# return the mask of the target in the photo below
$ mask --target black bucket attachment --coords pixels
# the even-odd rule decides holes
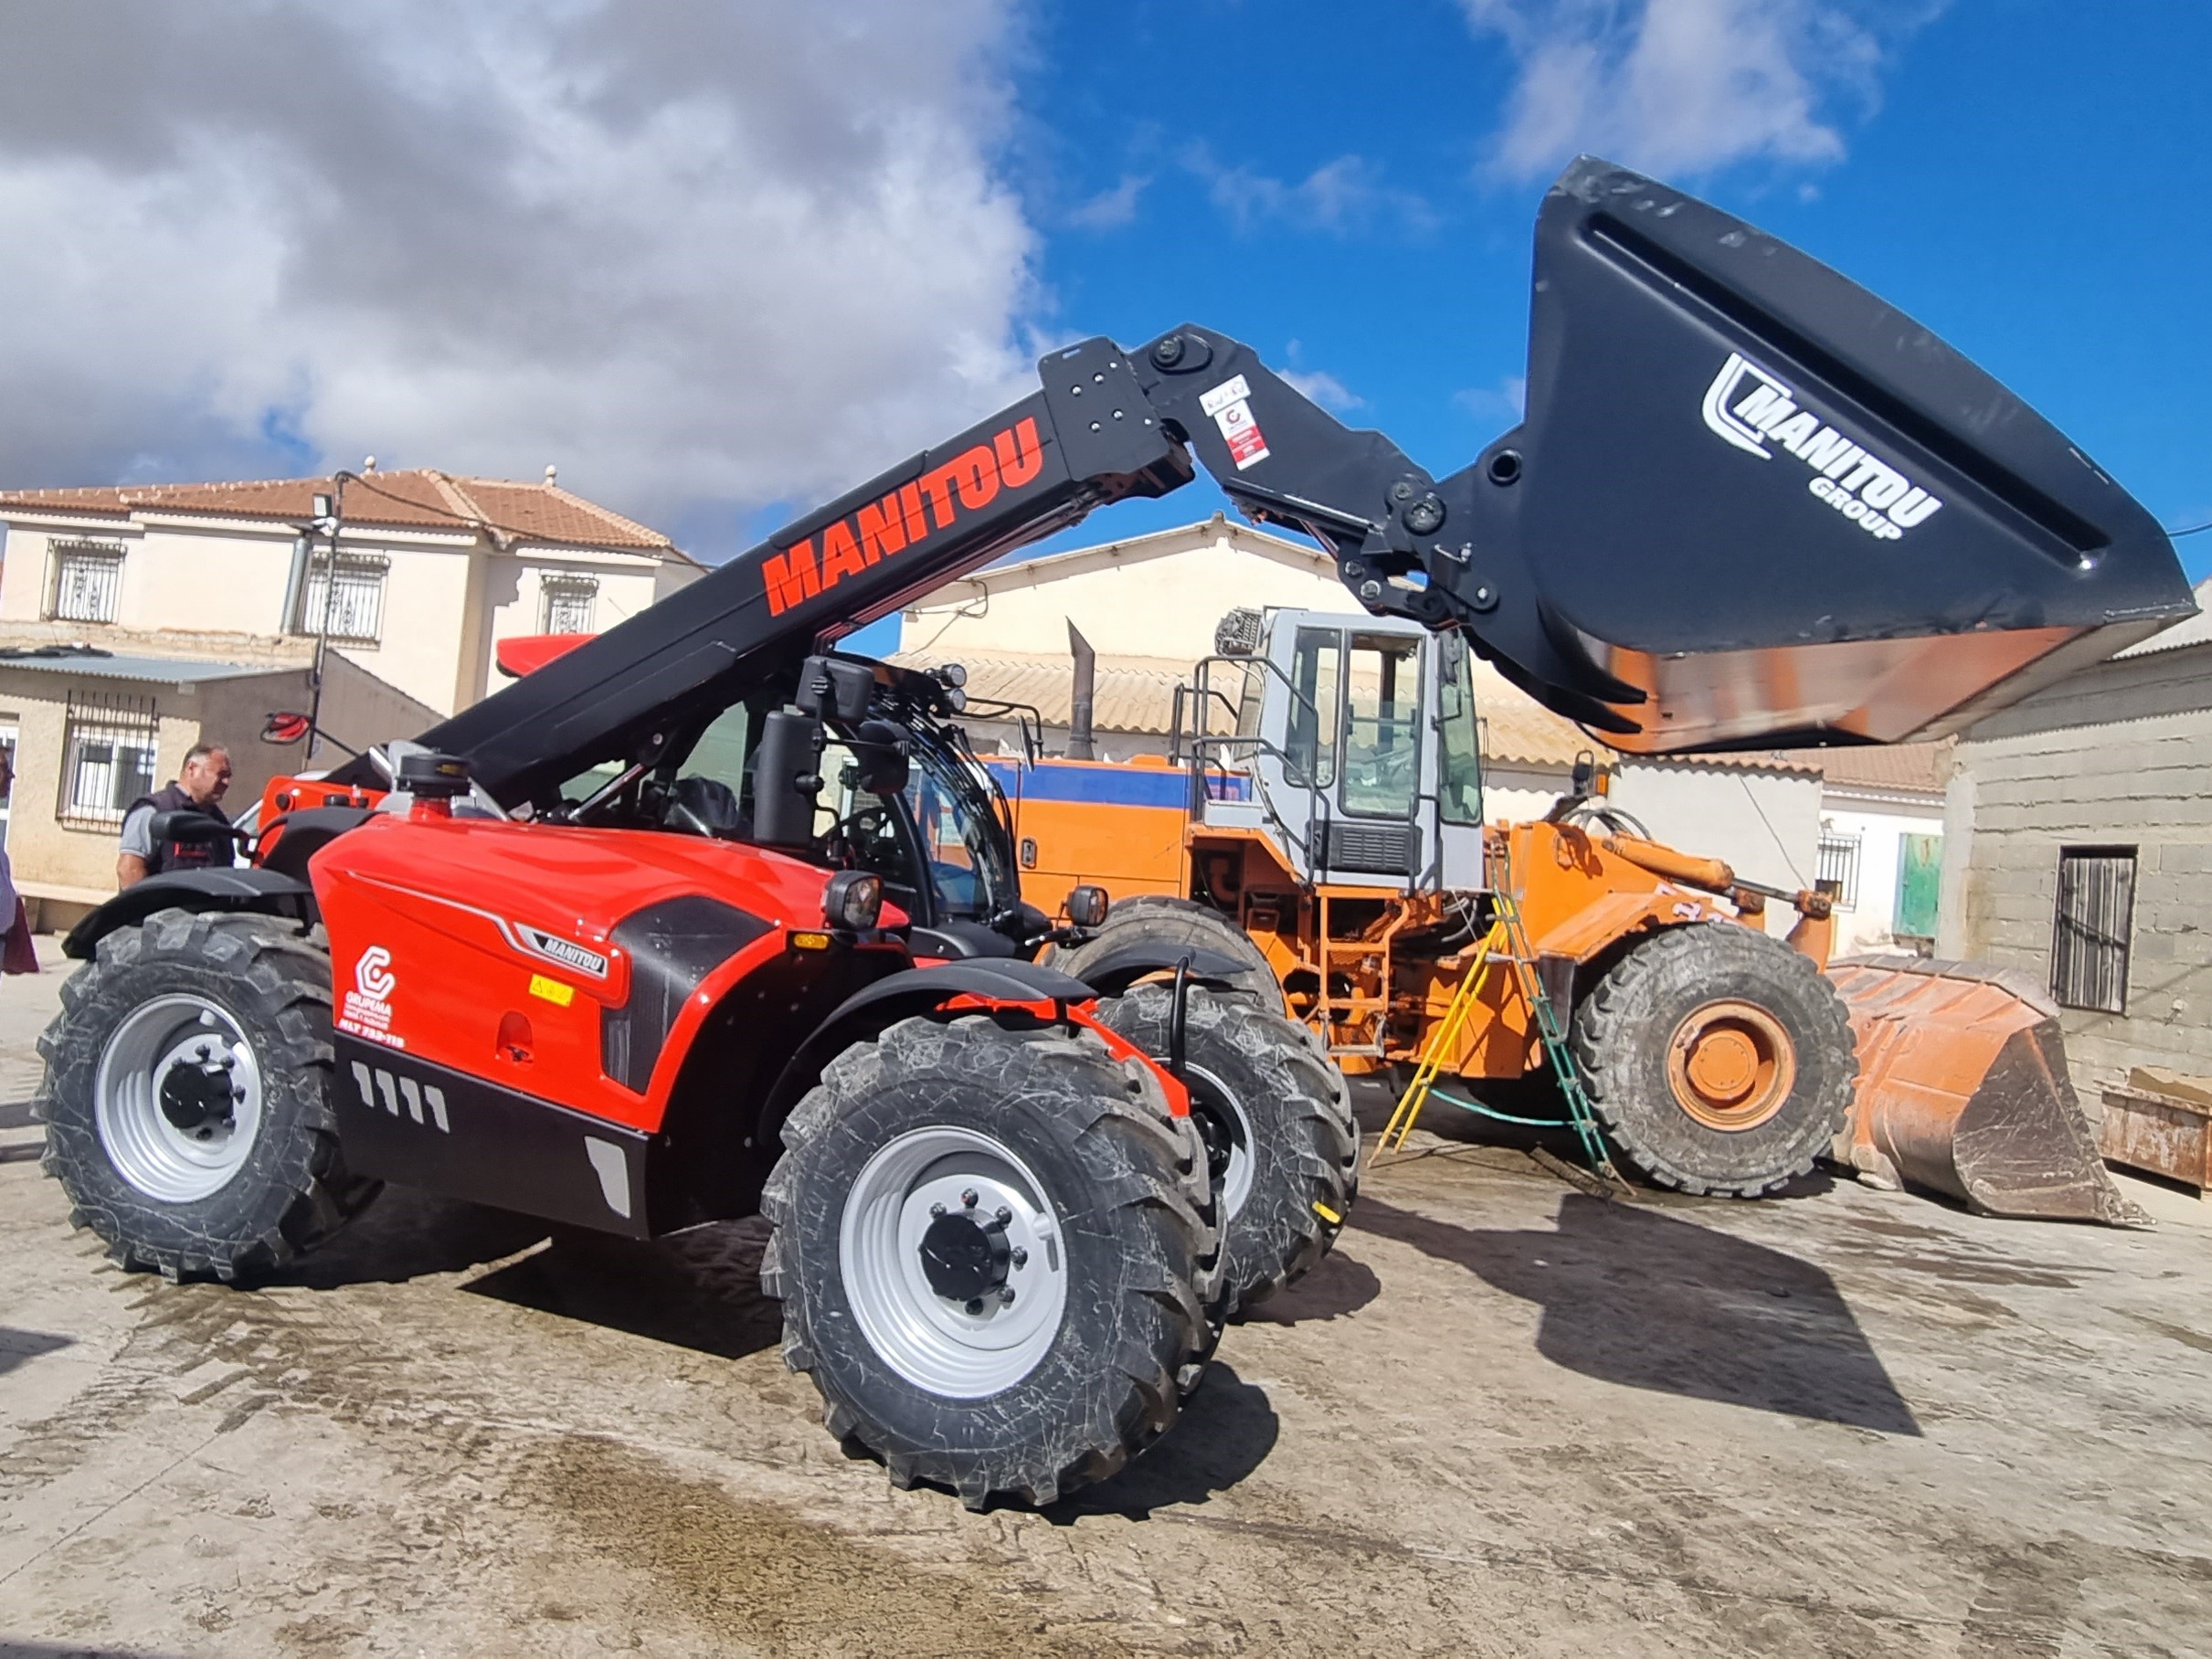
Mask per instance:
[[[1805,254],[1699,201],[1618,166],[1583,157],[1551,189],[1539,219],[1526,420],[1440,489],[1455,568],[1434,565],[1466,627],[1508,673],[1622,749],[1639,753],[1936,737],[2194,611],[2173,545],[2147,512],[2047,421],[1916,322]]]

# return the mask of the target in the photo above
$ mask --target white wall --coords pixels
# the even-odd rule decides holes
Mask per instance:
[[[1185,532],[1173,532],[995,570],[950,584],[903,615],[900,647],[955,659],[964,650],[1064,655],[1071,618],[1101,657],[1135,657],[1193,662],[1212,653],[1215,625],[1237,607],[1284,607],[1357,613],[1360,608],[1339,578],[1333,560],[1318,550],[1298,547],[1216,519]]]
[[[1725,860],[1740,877],[1792,891],[1814,885],[1821,808],[1821,781],[1816,774],[1772,768],[1620,758],[1611,797],[1614,804],[1644,823],[1656,840],[1690,855]],[[1788,905],[1770,904],[1766,920],[1770,933],[1785,935],[1797,919]]]
[[[1831,796],[1820,813],[1824,831],[1860,838],[1856,900],[1850,909],[1837,908],[1835,949],[1837,956],[1879,952],[1898,947],[1893,931],[1903,838],[1911,834],[1942,834],[1944,816],[1939,802],[1915,808],[1896,803],[1870,803]]]
[[[294,533],[291,526],[248,520],[168,521],[143,515],[69,527],[19,523],[9,525],[0,578],[0,618],[11,638],[86,640],[119,650],[233,661],[302,660],[312,643],[290,632]],[[344,550],[387,561],[378,640],[336,648],[373,675],[420,703],[448,714],[485,696],[492,680],[492,650],[500,638],[539,632],[540,576],[547,568],[587,572],[599,578],[596,621],[601,630],[635,614],[702,574],[684,561],[590,549],[525,547],[510,554],[491,554],[472,530],[362,528],[344,534]],[[118,543],[125,548],[115,620],[111,624],[46,620],[52,540]]]

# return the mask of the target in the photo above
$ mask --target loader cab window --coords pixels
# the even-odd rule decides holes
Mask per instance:
[[[1286,776],[1295,785],[1328,787],[1335,779],[1342,646],[1340,634],[1333,629],[1301,628],[1297,634],[1290,673],[1291,692],[1284,752]]]
[[[1420,685],[1420,639],[1392,635],[1355,633],[1350,638],[1347,669],[1340,803],[1346,814],[1407,819],[1412,817],[1419,782]]]
[[[1440,813],[1445,823],[1476,826],[1482,822],[1479,735],[1473,677],[1473,656],[1463,635],[1454,630],[1439,637],[1439,730],[1441,743],[1439,777]]]

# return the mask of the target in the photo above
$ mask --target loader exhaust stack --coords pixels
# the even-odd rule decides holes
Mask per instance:
[[[2023,976],[1983,964],[1889,956],[1834,964],[1828,972],[1849,1009],[1859,1059],[1858,1094],[1847,1129],[1836,1141],[1835,1157],[1880,1185],[1908,1183],[1950,1194],[1980,1212],[2012,1218],[2093,1221],[2118,1226],[2148,1226],[2150,1219],[2110,1179],[2069,1075],[2056,1004]]]

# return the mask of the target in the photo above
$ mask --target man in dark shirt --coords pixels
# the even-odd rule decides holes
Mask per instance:
[[[188,750],[177,780],[132,803],[123,821],[117,868],[119,890],[129,888],[148,876],[171,867],[169,848],[155,843],[152,831],[154,817],[164,811],[187,810],[204,814],[228,828],[229,821],[217,804],[229,785],[233,771],[228,752],[222,745],[201,743]]]

